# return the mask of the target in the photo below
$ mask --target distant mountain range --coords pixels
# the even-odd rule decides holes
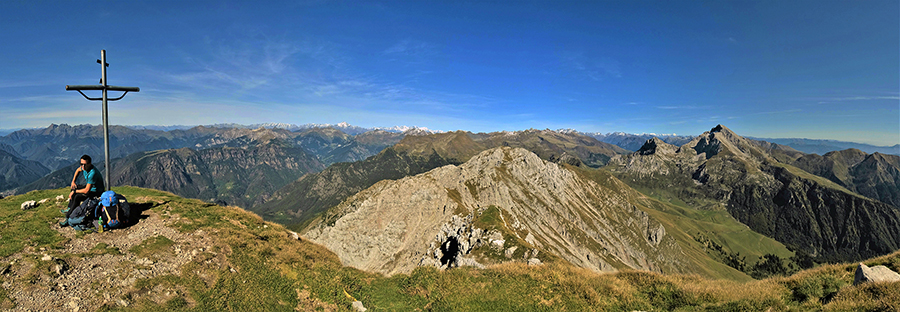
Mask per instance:
[[[829,152],[850,149],[857,149],[870,154],[875,153],[900,155],[900,144],[889,146],[878,146],[859,143],[830,140],[791,138],[784,139],[766,138],[754,138],[756,139],[788,146],[805,153],[813,153],[823,155]]]
[[[319,124],[311,123],[300,125],[284,123],[263,123],[246,125],[231,123],[227,123],[208,125],[206,127],[221,128],[252,129],[260,128],[273,129],[283,129],[296,132],[316,128],[330,128],[337,129],[351,136],[375,130],[381,130],[396,133],[401,133],[416,129],[430,133],[438,133],[442,131],[435,131],[422,127],[399,126],[389,127],[379,127],[367,128],[351,125],[345,122],[335,124]],[[161,131],[182,130],[187,130],[196,126],[189,126],[180,125],[170,126],[151,126],[125,126],[136,130],[157,130]],[[11,130],[7,132],[12,132],[15,130]]]

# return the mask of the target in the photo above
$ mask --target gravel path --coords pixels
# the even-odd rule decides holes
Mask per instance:
[[[4,260],[12,265],[2,285],[17,305],[10,311],[94,311],[103,306],[128,306],[135,300],[145,298],[161,303],[179,294],[180,289],[165,289],[160,286],[149,289],[135,289],[135,282],[140,279],[180,273],[180,268],[201,253],[211,253],[212,257],[206,256],[207,261],[225,262],[223,257],[208,249],[213,243],[199,230],[194,233],[181,233],[168,226],[180,217],[170,213],[168,205],[164,204],[151,210],[143,211],[139,221],[130,227],[101,233],[89,233],[78,238],[73,228],[51,225],[69,240],[63,248],[47,250],[30,247]],[[175,243],[161,252],[142,257],[128,250],[148,239],[162,235]],[[111,252],[103,253],[91,250],[102,243],[108,244],[107,251],[114,246],[120,253]],[[149,202],[150,198],[136,198],[134,203]]]

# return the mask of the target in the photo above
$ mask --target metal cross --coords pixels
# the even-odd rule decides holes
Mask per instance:
[[[111,189],[110,180],[110,162],[109,139],[108,123],[107,102],[121,100],[129,91],[134,92],[138,92],[141,90],[137,87],[130,87],[112,86],[107,84],[107,68],[109,65],[106,61],[106,51],[101,49],[101,59],[96,62],[101,64],[102,71],[100,85],[66,85],[66,91],[77,91],[87,99],[93,101],[102,100],[102,115],[104,130],[105,160],[105,186],[106,190]],[[102,90],[102,97],[98,98],[91,98],[84,94],[81,90]],[[109,99],[106,92],[110,90],[113,91],[125,91],[120,97]]]

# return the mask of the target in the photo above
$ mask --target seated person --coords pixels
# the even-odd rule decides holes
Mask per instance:
[[[87,155],[83,155],[80,160],[81,166],[76,170],[70,185],[71,191],[69,195],[69,199],[68,208],[64,210],[67,220],[69,215],[74,208],[81,204],[81,202],[88,198],[100,196],[104,189],[102,176],[99,172],[91,163],[91,157]],[[79,173],[82,173],[85,181],[85,185],[76,185],[76,180]]]

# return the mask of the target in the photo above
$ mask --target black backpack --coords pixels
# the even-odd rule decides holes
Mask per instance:
[[[68,225],[78,230],[83,230],[91,227],[91,221],[95,219],[94,208],[99,205],[99,198],[93,197],[85,200],[78,206],[72,210],[67,221],[68,221]]]

